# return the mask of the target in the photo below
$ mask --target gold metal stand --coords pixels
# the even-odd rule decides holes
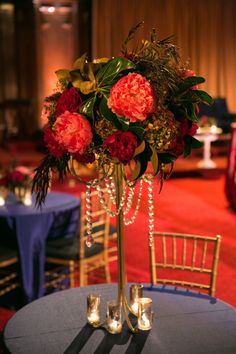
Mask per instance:
[[[126,277],[125,266],[124,243],[124,225],[123,212],[122,207],[120,211],[116,218],[117,233],[118,247],[118,300],[124,313],[125,319],[130,330],[135,333],[139,330],[133,326],[128,315],[130,311],[134,315],[135,315],[128,304],[126,293]],[[119,205],[123,191],[123,173],[121,164],[115,164],[115,170],[116,196],[116,203],[118,209]]]

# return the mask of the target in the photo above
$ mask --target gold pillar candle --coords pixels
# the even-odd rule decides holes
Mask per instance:
[[[107,303],[107,329],[110,333],[114,334],[119,333],[122,331],[122,327],[121,308],[121,304],[114,300],[112,300]]]
[[[130,287],[130,305],[132,312],[136,315],[138,315],[138,308],[139,304],[138,301],[141,297],[142,299],[142,293],[143,285],[139,284],[132,284]]]
[[[96,294],[89,294],[87,297],[87,319],[88,323],[92,324],[96,324],[100,322],[100,295]]]
[[[152,299],[148,298],[140,298],[138,301],[139,305],[138,310],[138,328],[141,330],[150,330],[152,327],[153,318],[152,305]]]

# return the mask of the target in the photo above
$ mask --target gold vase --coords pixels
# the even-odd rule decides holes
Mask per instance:
[[[129,305],[127,300],[126,293],[126,276],[125,265],[124,242],[124,223],[123,212],[122,207],[119,213],[116,218],[117,235],[118,249],[118,301],[124,313],[125,319],[130,330],[134,333],[138,331],[138,329],[132,325],[129,316],[129,312],[134,314]],[[120,164],[115,164],[115,171],[116,197],[116,205],[118,210],[119,205],[123,192],[123,166]]]

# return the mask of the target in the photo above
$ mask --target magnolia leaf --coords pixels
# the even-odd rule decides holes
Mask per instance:
[[[140,160],[137,160],[136,163],[134,170],[132,172],[131,176],[131,180],[133,180],[133,181],[137,179],[139,177],[141,170],[141,164]]]
[[[144,151],[145,147],[145,141],[143,140],[139,146],[135,149],[134,157],[138,155]]]
[[[129,132],[130,131],[141,141],[143,139],[144,129],[142,126],[138,125],[134,125],[130,124],[129,128]]]
[[[90,81],[96,82],[93,70],[93,65],[94,64],[90,63],[88,65],[88,77]]]
[[[99,70],[96,76],[96,78],[99,84],[99,86],[102,86],[110,84],[116,79],[120,72],[124,71],[125,70],[133,69],[135,68],[135,64],[127,59],[122,57],[117,57],[107,63],[103,68]]]
[[[210,105],[213,104],[213,99],[207,92],[200,90],[194,90],[194,95],[196,95],[199,101],[206,103]]]
[[[176,156],[172,154],[168,153],[165,153],[159,152],[158,155],[160,163],[162,163],[166,164],[174,162],[176,160]]]
[[[191,76],[184,79],[184,81],[180,84],[178,89],[176,93],[176,95],[180,95],[181,94],[187,90],[192,88],[192,87],[205,82],[205,79],[202,77],[195,76]]]
[[[189,102],[185,104],[187,117],[188,119],[194,122],[198,122],[199,121],[199,117],[196,114],[196,105],[193,103]]]
[[[76,60],[73,64],[73,68],[76,69],[81,70],[79,71],[84,72],[84,66],[86,62],[87,56],[86,54],[83,54],[81,57]]]
[[[103,57],[102,58],[98,58],[93,60],[93,64],[107,63],[110,59],[111,58]]]
[[[79,79],[74,80],[72,83],[74,87],[78,88],[81,92],[82,93],[86,95],[95,91],[96,91],[96,81],[82,81],[84,80],[77,78]]]
[[[203,146],[203,143],[198,140],[192,136],[190,135],[185,135],[184,140],[185,143],[189,145],[193,148],[199,148]]]
[[[86,101],[84,102],[82,106],[80,106],[79,111],[80,113],[85,115],[94,120],[94,105],[96,101],[96,97],[95,95],[91,97]]]
[[[121,126],[122,130],[122,131],[127,132],[129,130],[129,126],[130,122],[123,117],[117,117],[118,120]]]
[[[114,124],[118,130],[121,130],[121,125],[117,117],[111,110],[107,105],[107,99],[104,95],[101,100],[99,105],[99,109],[103,117],[108,120],[114,123]]]
[[[152,151],[151,160],[151,162],[153,167],[154,175],[154,176],[158,173],[159,169],[159,164],[157,151],[151,146],[150,147]]]
[[[58,79],[58,80],[63,81],[70,81],[70,71],[66,69],[61,69],[59,70],[58,70],[55,72]]]

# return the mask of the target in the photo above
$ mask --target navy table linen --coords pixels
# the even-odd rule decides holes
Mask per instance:
[[[41,298],[24,307],[15,314],[6,325],[4,332],[4,341],[8,350],[13,354],[83,354],[94,353],[98,354],[105,353],[119,354],[123,353],[134,354],[236,354],[236,309],[222,301],[208,296],[188,291],[177,291],[171,287],[155,287],[145,286],[143,296],[152,298],[153,302],[154,317],[153,328],[149,331],[140,331],[136,334],[132,334],[124,321],[122,333],[113,335],[101,328],[95,329],[87,324],[86,313],[86,298],[89,293],[97,293],[101,295],[101,317],[105,318],[107,300],[117,299],[117,284],[103,284],[61,291]],[[129,294],[127,285],[127,295]]]
[[[78,226],[80,200],[69,194],[58,192],[50,192],[47,196],[44,205],[40,208],[35,207],[35,195],[33,195],[33,202],[31,206],[26,206],[20,203],[15,203],[11,200],[7,200],[6,204],[0,208],[0,220],[1,232],[0,243],[14,242],[14,236],[18,248],[20,263],[23,290],[24,294],[25,302],[29,302],[44,295],[44,287],[45,245],[47,238],[58,237],[66,235],[69,237],[74,237]]]

